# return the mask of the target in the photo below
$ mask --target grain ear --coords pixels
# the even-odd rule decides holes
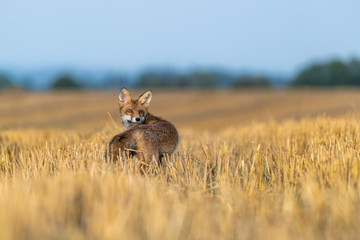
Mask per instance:
[[[141,95],[137,101],[137,102],[145,108],[147,108],[148,107],[150,102],[152,98],[152,92],[149,90],[147,91]]]
[[[119,94],[119,103],[120,107],[124,106],[127,103],[131,101],[130,93],[129,92],[126,88],[122,88]]]

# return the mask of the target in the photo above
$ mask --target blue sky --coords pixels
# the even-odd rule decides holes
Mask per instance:
[[[130,1],[108,0],[96,1],[86,0],[59,0],[55,1],[43,0],[2,0],[0,4],[0,68],[15,67],[28,69],[50,67],[74,67],[95,69],[117,69],[129,71],[136,71],[148,66],[171,66],[182,69],[200,66],[205,67],[214,66],[232,69],[248,69],[289,73],[297,70],[306,63],[314,60],[338,57],[346,59],[351,57],[360,56],[360,0],[293,0],[252,1],[230,0],[184,0],[180,1],[164,0]]]

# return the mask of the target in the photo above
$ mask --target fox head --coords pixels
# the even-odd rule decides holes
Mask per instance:
[[[147,115],[148,114],[147,109],[152,98],[152,92],[149,90],[144,93],[136,100],[132,100],[129,92],[126,88],[122,88],[119,94],[119,102],[121,119],[123,124],[127,129],[140,124],[143,124]]]

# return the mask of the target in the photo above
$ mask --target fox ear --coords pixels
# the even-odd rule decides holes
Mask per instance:
[[[149,91],[147,91],[141,95],[137,101],[139,103],[144,107],[146,108],[148,107],[150,102],[152,98],[152,93],[149,89]]]
[[[130,93],[129,92],[126,88],[122,88],[119,94],[119,103],[121,108],[124,104],[125,104],[131,101]]]

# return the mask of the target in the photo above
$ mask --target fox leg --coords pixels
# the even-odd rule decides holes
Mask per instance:
[[[119,159],[119,155],[126,150],[133,149],[135,148],[135,146],[133,142],[127,135],[126,132],[124,132],[113,137],[109,144],[109,158],[110,162],[115,162]],[[130,155],[134,153],[130,151]]]
[[[124,142],[120,141],[122,140],[121,134],[120,134],[113,137],[109,144],[109,162],[115,162],[119,159],[119,155],[123,149],[124,147]]]

